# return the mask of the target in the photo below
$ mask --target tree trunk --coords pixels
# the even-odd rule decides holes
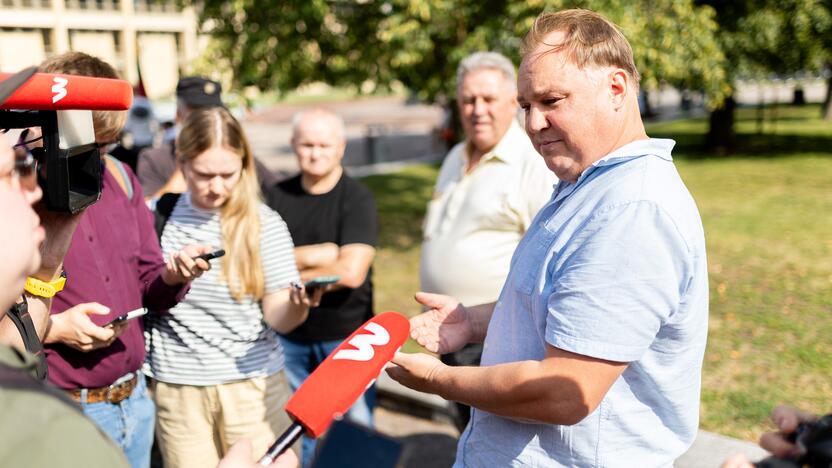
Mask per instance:
[[[827,81],[827,91],[822,110],[822,116],[824,120],[832,120],[832,76],[831,74]]]
[[[711,111],[709,119],[709,130],[706,139],[706,148],[710,151],[717,154],[724,154],[728,153],[734,149],[736,145],[736,135],[734,126],[735,118],[735,109],[736,105],[733,96],[728,96],[724,101],[720,107]]]
[[[656,116],[655,111],[654,111],[650,102],[650,93],[646,90],[641,90],[643,100],[639,103],[643,106],[640,110],[642,117],[647,118],[651,118]]]

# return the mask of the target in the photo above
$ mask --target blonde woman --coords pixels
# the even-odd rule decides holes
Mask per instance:
[[[241,127],[225,108],[195,109],[186,119],[176,141],[177,159],[189,188],[175,203],[162,231],[161,244],[164,252],[197,242],[226,250],[225,256],[213,261],[214,268],[194,281],[186,298],[168,314],[147,320],[148,353],[144,372],[155,380],[153,396],[157,406],[157,435],[167,468],[214,466],[233,443],[242,438],[252,440],[253,456],[262,455],[274,438],[290,424],[282,408],[291,393],[283,372],[283,352],[276,332],[287,333],[307,319],[310,302],[304,291],[290,286],[299,279],[290,235],[281,217],[261,202],[253,159]]]

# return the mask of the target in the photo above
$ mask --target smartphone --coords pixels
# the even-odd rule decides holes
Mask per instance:
[[[316,288],[322,287],[336,283],[340,280],[340,276],[332,275],[334,276],[323,276],[312,279],[304,283],[305,288],[310,295]]]
[[[225,250],[223,249],[218,249],[218,250],[208,253],[200,255],[196,257],[194,257],[194,260],[198,259],[202,259],[206,261],[209,261],[216,258],[219,258],[225,255]]]
[[[118,324],[125,322],[132,319],[140,317],[148,313],[148,310],[145,308],[139,308],[119,316],[107,323],[101,326],[104,327],[111,327]]]

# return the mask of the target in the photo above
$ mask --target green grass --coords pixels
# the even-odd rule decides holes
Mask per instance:
[[[679,143],[674,155],[681,174],[698,203],[705,227],[708,249],[711,296],[709,341],[704,363],[701,420],[702,429],[753,440],[768,427],[767,416],[773,406],[786,401],[816,412],[832,411],[832,122],[820,121],[818,107],[780,108],[776,112],[777,121],[766,121],[764,135],[757,135],[756,109],[740,109],[737,116],[739,150],[731,156],[710,157],[700,148],[707,125],[705,119],[683,120],[652,125],[647,129],[651,136],[675,138]],[[420,310],[411,295],[417,290],[421,223],[437,172],[436,166],[416,166],[392,175],[364,178],[377,197],[381,220],[381,241],[375,268],[377,310],[396,310],[411,316]],[[768,108],[765,115],[772,116],[775,112]]]

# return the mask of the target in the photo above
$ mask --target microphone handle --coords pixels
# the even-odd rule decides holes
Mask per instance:
[[[294,421],[290,427],[274,442],[263,457],[259,460],[258,465],[266,467],[272,464],[275,458],[276,458],[285,451],[303,434],[304,428],[299,422]]]

